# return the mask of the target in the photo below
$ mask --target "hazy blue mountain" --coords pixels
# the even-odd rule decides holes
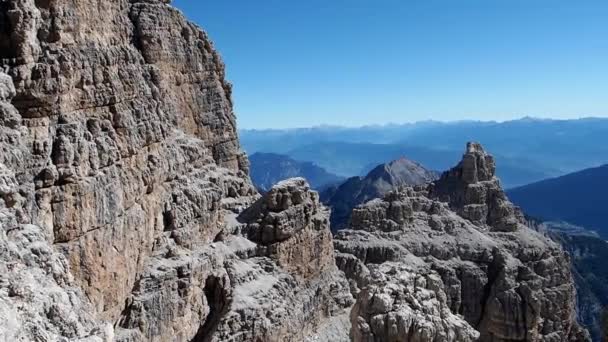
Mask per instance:
[[[329,171],[347,176],[360,175],[363,170],[369,170],[374,165],[400,157],[401,152],[394,150],[394,146],[407,146],[410,150],[419,145],[422,150],[431,151],[436,156],[443,151],[448,158],[444,161],[429,157],[431,163],[416,156],[407,156],[432,168],[441,170],[455,162],[459,154],[451,154],[468,141],[478,141],[491,150],[501,164],[502,176],[505,187],[524,184],[526,180],[539,180],[543,177],[557,176],[583,169],[608,163],[608,119],[592,118],[573,120],[545,120],[525,118],[505,122],[464,121],[445,123],[431,121],[400,125],[370,126],[353,128],[327,126],[321,127],[281,130],[246,130],[240,131],[241,142],[247,152],[277,152],[297,157],[307,155],[303,160],[312,160],[326,167]],[[318,159],[310,157],[310,150],[330,143],[371,144],[391,145],[388,151],[378,147],[365,147],[361,161],[354,161],[351,157],[344,160],[345,166],[322,164],[322,160],[332,156],[327,155]],[[364,154],[371,151],[381,154],[376,158],[372,158]],[[506,167],[517,170],[505,170]],[[526,166],[531,163],[533,167]]]
[[[608,119],[592,118],[573,120],[544,120],[527,118],[499,123],[491,122],[466,122],[454,123],[413,130],[402,139],[403,143],[416,144],[431,148],[448,148],[460,144],[464,141],[479,141],[489,150],[498,155],[509,158],[517,158],[524,157],[550,168],[566,173],[600,165],[608,162]]]
[[[416,130],[443,125],[442,123],[431,121],[398,125],[397,124],[364,126],[355,128],[335,126],[322,126],[307,128],[279,129],[246,129],[238,131],[241,144],[249,155],[258,152],[267,152],[284,153],[288,151],[304,145],[314,144],[324,142],[348,142],[353,143],[362,142],[383,144],[397,142],[401,140],[405,136]]]
[[[286,153],[293,158],[300,160],[311,160],[328,171],[343,176],[353,176],[364,175],[371,170],[370,165],[376,165],[400,158],[405,158],[416,161],[433,170],[444,171],[459,161],[462,154],[461,149],[449,150],[443,150],[400,144],[382,144],[335,142],[325,142],[301,146]],[[499,155],[495,155],[502,184],[506,188],[522,185],[554,176],[556,172],[529,160],[505,158]]]
[[[328,172],[322,168],[310,162],[297,161],[287,156],[273,153],[256,153],[249,156],[250,164],[250,176],[255,186],[262,191],[267,191],[275,184],[282,180],[295,177],[303,177],[308,181],[312,188],[319,190],[323,190],[326,186],[341,182],[344,178]]]
[[[434,150],[429,148],[399,144],[356,143],[342,142],[325,142],[305,145],[286,152],[293,158],[303,160],[312,160],[329,171],[344,176],[366,175],[369,165],[377,165],[401,158],[414,160],[433,169],[440,170],[446,169],[458,160],[462,153],[460,150]]]
[[[529,215],[546,220],[561,220],[595,230],[604,238],[608,239],[608,164],[600,167],[587,169],[560,177],[545,180],[513,189],[507,192],[510,199],[524,210]]]
[[[434,180],[439,176],[438,172],[428,170],[419,163],[404,158],[400,158],[389,163],[378,165],[364,177],[353,177],[348,179],[342,184],[328,188],[321,193],[321,200],[326,204],[332,208],[331,217],[331,227],[332,231],[336,231],[340,229],[347,223],[352,209],[358,205],[375,198],[381,197],[386,193],[399,187],[409,185],[411,186],[425,184]]]

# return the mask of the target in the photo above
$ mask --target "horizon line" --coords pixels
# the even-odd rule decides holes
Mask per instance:
[[[433,119],[412,121],[396,122],[375,123],[356,125],[319,124],[308,126],[282,127],[260,127],[256,128],[246,127],[239,127],[237,131],[264,131],[275,130],[279,131],[313,129],[327,129],[331,128],[342,129],[357,129],[377,127],[380,128],[392,126],[402,126],[426,124],[449,124],[472,123],[500,124],[509,122],[526,121],[548,122],[551,121],[570,121],[593,120],[608,120],[608,117],[594,116],[583,116],[576,118],[561,118],[539,117],[526,115],[515,119],[495,120],[472,119],[452,120],[437,120]]]

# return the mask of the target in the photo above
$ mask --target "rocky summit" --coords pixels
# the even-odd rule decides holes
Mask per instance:
[[[335,232],[345,227],[349,220],[352,210],[358,205],[375,198],[381,197],[388,192],[401,187],[413,186],[426,184],[436,179],[438,175],[436,172],[428,170],[418,163],[405,158],[402,158],[383,164],[377,166],[364,177],[353,177],[336,186],[330,187],[321,192],[321,198],[323,202],[332,208],[331,217],[331,228]]]
[[[582,341],[589,340],[587,332],[578,325],[575,316],[575,290],[567,256],[557,243],[529,228],[518,210],[506,198],[494,174],[495,169],[493,158],[478,144],[470,143],[459,165],[443,174],[439,180],[431,184],[389,193],[382,199],[373,200],[354,209],[349,228],[339,232],[334,241],[339,266],[351,281],[357,301],[351,313],[351,335],[355,341]]]
[[[165,0],[76,0],[68,1],[0,0],[0,253],[0,341],[160,342],[180,341],[584,341],[588,337],[575,321],[573,284],[566,254],[553,242],[526,227],[520,212],[509,203],[494,175],[494,160],[478,145],[470,144],[461,164],[433,183],[391,193],[354,209],[350,226],[334,239],[330,233],[329,212],[302,178],[281,182],[261,197],[250,182],[247,157],[240,151],[231,94],[222,61],[204,31],[189,22]]]

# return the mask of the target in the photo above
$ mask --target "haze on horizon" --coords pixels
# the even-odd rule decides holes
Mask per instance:
[[[209,33],[227,66],[227,76],[234,85],[234,98],[239,128],[282,128],[326,125],[353,126],[424,121],[494,120],[501,121],[529,116],[543,118],[608,117],[608,38],[608,2],[595,0],[576,2],[561,0],[515,1],[450,0],[410,1],[384,0],[316,0],[289,2],[279,0],[206,2],[175,0],[174,4]]]

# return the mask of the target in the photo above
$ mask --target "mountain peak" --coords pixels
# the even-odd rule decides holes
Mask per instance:
[[[421,185],[435,180],[438,176],[433,172],[428,170],[420,164],[404,157],[400,158],[384,164],[379,165],[370,172],[369,171],[368,175],[364,178],[374,183],[382,180],[391,188],[406,185]]]
[[[442,174],[441,178],[435,182],[430,189],[431,196],[449,204],[459,215],[479,225],[488,227],[496,231],[516,231],[524,222],[523,213],[509,201],[500,185],[499,180],[495,177],[496,165],[493,156],[487,153],[481,144],[476,142],[469,142],[466,147],[466,151],[458,165]]]
[[[353,208],[369,200],[380,197],[389,192],[402,187],[423,185],[432,182],[438,178],[438,173],[427,169],[417,162],[402,157],[390,162],[378,165],[364,177],[352,177],[340,185],[336,188],[326,189],[321,196],[325,203],[332,207],[331,220],[331,226],[333,230],[337,230],[343,227],[347,222]]]
[[[476,142],[467,142],[466,152],[461,161],[454,170],[459,174],[459,179],[466,183],[471,184],[483,181],[489,181],[494,178],[496,170],[495,162],[493,156],[487,153],[481,144]]]

